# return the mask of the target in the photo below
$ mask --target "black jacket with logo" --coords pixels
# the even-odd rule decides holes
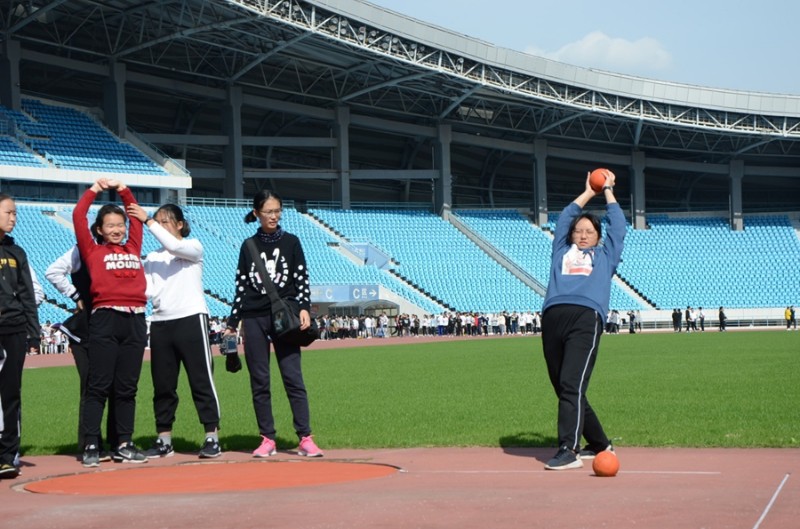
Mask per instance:
[[[40,331],[37,308],[27,255],[21,247],[15,244],[14,240],[11,236],[7,235],[0,240],[0,334],[11,334],[25,331],[29,337],[38,338]]]

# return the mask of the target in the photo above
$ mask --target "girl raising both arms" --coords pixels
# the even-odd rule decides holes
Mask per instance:
[[[136,203],[132,191],[119,180],[100,178],[83,195],[73,211],[73,219],[79,251],[91,278],[92,315],[89,321],[89,345],[88,350],[89,368],[83,417],[86,430],[83,465],[89,467],[99,466],[100,457],[99,440],[103,411],[112,386],[116,413],[118,444],[113,455],[114,461],[126,463],[145,463],[148,457],[132,443],[135,412],[135,401],[146,341],[145,307],[146,303],[146,279],[140,258],[142,246],[143,226],[139,219],[131,217],[129,233],[125,211],[113,203],[101,207],[90,230],[86,214],[99,193],[108,190],[116,190],[126,207]]]

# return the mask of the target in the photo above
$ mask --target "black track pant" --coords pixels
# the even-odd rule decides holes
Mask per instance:
[[[100,436],[102,417],[106,401],[111,394],[115,404],[116,420],[116,428],[119,444],[131,441],[134,427],[136,396],[146,342],[146,324],[144,314],[136,314],[107,309],[101,309],[94,312],[90,319],[90,333],[88,353],[89,359],[89,367],[86,397],[83,414],[87,444],[97,444]]]
[[[579,449],[581,436],[585,438],[589,446],[598,450],[605,449],[609,441],[598,419],[586,398],[586,393],[595,362],[602,329],[602,320],[595,311],[586,307],[573,305],[557,305],[547,309],[542,319],[542,334],[543,348],[549,376],[559,401],[558,408],[558,430],[559,446],[575,450]]]
[[[179,401],[177,389],[180,370],[182,363],[186,371],[193,399],[200,422],[205,426],[205,432],[212,432],[218,430],[220,413],[219,404],[213,378],[213,361],[209,344],[208,319],[207,314],[198,314],[173,320],[152,322],[150,328],[151,370],[154,389],[153,403],[157,432],[171,431]]]
[[[2,406],[3,421],[2,434],[0,438],[0,464],[13,464],[20,447],[21,423],[21,389],[23,368],[26,355],[27,337],[25,331],[9,334],[0,334],[0,402]]]
[[[276,434],[271,403],[270,374],[270,342],[267,330],[271,328],[271,317],[257,317],[243,319],[245,357],[249,372],[254,408],[258,427],[261,435],[274,440]],[[303,437],[311,434],[309,406],[301,369],[301,351],[299,347],[275,341],[275,354],[285,390],[288,398],[293,416],[293,424],[298,437]]]
[[[79,376],[80,386],[80,398],[78,414],[78,449],[81,450],[87,445],[85,438],[86,430],[83,416],[86,398],[89,366],[89,358],[88,353],[87,342],[85,339],[80,343],[70,341],[70,350],[73,356]],[[112,387],[108,400],[107,435],[106,440],[113,449],[118,445],[117,436],[115,432],[116,426],[115,422],[116,418],[114,412],[113,391]],[[99,446],[103,445],[103,439],[99,438]]]

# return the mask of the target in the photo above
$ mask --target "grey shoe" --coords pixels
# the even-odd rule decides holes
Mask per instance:
[[[4,463],[0,465],[0,479],[12,479],[18,477],[20,473],[19,468],[12,464]]]
[[[148,459],[147,455],[136,447],[131,441],[116,450],[113,456],[113,460],[116,462],[127,463],[146,463]]]
[[[91,444],[86,446],[82,457],[82,465],[87,468],[94,467],[98,467],[100,463],[100,452],[98,446],[93,444]]]
[[[152,447],[145,452],[146,458],[151,459],[165,457],[170,457],[174,455],[174,450],[171,444],[165,443],[163,439],[159,437],[153,442]]]
[[[563,445],[552,459],[547,462],[544,469],[551,470],[564,470],[578,468],[582,468],[583,464],[577,453]]]
[[[219,442],[210,437],[206,438],[203,446],[199,452],[199,458],[216,458],[222,454],[221,448]]]
[[[598,450],[596,447],[592,447],[589,445],[585,446],[580,452],[579,455],[580,459],[585,460],[589,460],[594,459],[599,452],[606,451],[615,452],[613,445],[609,444],[604,448]]]

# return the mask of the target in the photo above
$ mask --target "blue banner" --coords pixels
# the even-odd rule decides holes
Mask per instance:
[[[313,285],[311,288],[311,301],[314,303],[332,303],[356,301],[369,301],[379,299],[380,286],[376,284],[354,284],[352,285]]]

